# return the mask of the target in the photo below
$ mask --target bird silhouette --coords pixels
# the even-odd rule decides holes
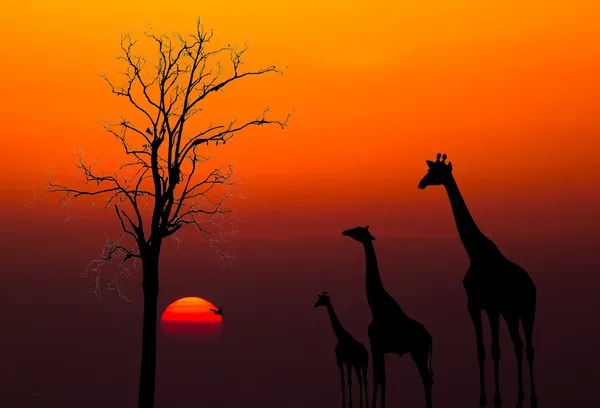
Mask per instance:
[[[217,309],[219,310],[211,309],[213,308],[209,309],[212,313],[213,313],[220,316],[223,316],[223,308],[222,306]]]

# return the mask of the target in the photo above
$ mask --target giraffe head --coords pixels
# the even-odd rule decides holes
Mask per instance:
[[[428,160],[426,161],[428,168],[428,170],[426,174],[419,183],[418,186],[419,189],[424,189],[428,186],[443,185],[451,179],[452,165],[451,161],[446,164],[447,155],[445,154],[438,153],[435,162]],[[442,159],[440,162],[440,157]]]
[[[364,243],[370,242],[375,240],[375,236],[374,238],[369,231],[369,227],[368,225],[365,227],[357,226],[357,227],[343,231],[341,235],[347,236],[359,242]]]
[[[327,292],[322,292],[322,293],[318,295],[318,299],[314,306],[314,307],[327,306],[330,302],[330,298]]]

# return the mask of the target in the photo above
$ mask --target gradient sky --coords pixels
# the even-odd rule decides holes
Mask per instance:
[[[87,155],[109,163],[117,145],[97,124],[97,120],[118,118],[127,109],[95,74],[99,72],[115,73],[120,34],[129,31],[138,36],[148,23],[158,31],[186,31],[192,29],[196,16],[216,32],[215,43],[249,44],[248,68],[275,64],[287,68],[284,76],[266,76],[232,87],[209,104],[216,117],[254,118],[267,104],[275,115],[284,115],[295,107],[289,128],[282,132],[275,127],[250,130],[220,151],[220,159],[238,162],[238,175],[249,177],[242,192],[251,199],[235,205],[244,211],[243,220],[258,225],[244,231],[249,234],[286,234],[265,225],[273,217],[287,220],[288,233],[306,235],[305,220],[338,217],[379,223],[395,235],[450,234],[453,227],[447,203],[441,193],[419,192],[415,186],[426,169],[424,161],[442,150],[453,160],[455,175],[477,218],[502,234],[514,233],[515,224],[529,231],[573,231],[573,223],[592,233],[583,217],[591,217],[600,200],[598,193],[600,170],[595,166],[600,128],[600,51],[598,47],[600,6],[590,1],[516,1],[490,2],[449,0],[342,2],[283,2],[274,0],[209,2],[196,0],[172,2],[167,9],[161,1],[106,1],[98,2],[40,1],[4,3],[0,26],[6,63],[0,66],[3,99],[1,113],[5,158],[1,164],[3,205],[23,212],[22,203],[30,198],[32,186],[42,183],[48,171],[65,180],[76,176],[74,149],[82,148]],[[500,202],[516,221],[508,223],[490,215]],[[55,212],[51,198],[35,208]],[[321,220],[323,234],[340,224]],[[554,220],[566,218],[559,228]],[[418,213],[424,222],[413,221]]]
[[[338,235],[344,229],[369,223],[375,236],[386,286],[408,312],[430,328],[436,339],[436,398],[452,406],[476,406],[477,373],[475,343],[460,281],[469,263],[459,241],[447,199],[442,189],[417,190],[417,185],[437,151],[446,152],[453,163],[455,177],[478,224],[511,259],[529,270],[540,292],[536,353],[541,403],[548,407],[599,406],[594,370],[599,360],[597,232],[600,228],[600,167],[598,161],[600,126],[600,3],[590,0],[414,0],[390,1],[293,0],[88,1],[4,0],[1,7],[0,122],[3,157],[0,161],[0,219],[3,235],[0,274],[5,290],[0,297],[0,368],[10,373],[0,387],[0,405],[14,406],[115,407],[134,406],[138,383],[142,301],[139,277],[122,285],[133,303],[120,302],[112,292],[104,302],[86,295],[94,279],[75,279],[104,244],[104,233],[119,233],[114,213],[97,214],[86,205],[75,205],[70,224],[52,196],[27,206],[49,172],[64,183],[78,179],[74,148],[111,166],[120,147],[96,122],[130,112],[96,74],[115,74],[120,34],[131,31],[136,38],[149,23],[159,32],[192,30],[197,16],[215,32],[215,45],[249,43],[247,67],[284,66],[285,75],[265,76],[233,86],[208,102],[209,118],[254,118],[267,104],[280,118],[296,108],[285,132],[275,127],[251,129],[218,151],[218,160],[237,162],[238,175],[248,178],[241,191],[249,199],[231,203],[238,212],[240,239],[231,244],[239,266],[234,271],[190,230],[180,252],[170,240],[162,253],[160,312],[178,297],[200,296],[228,309],[222,340],[209,347],[183,346],[159,335],[156,407],[189,406],[200,398],[213,407],[246,406],[329,407],[339,403],[339,381],[332,353],[335,341],[325,314],[312,308],[318,292],[328,290],[344,323],[365,343],[369,313],[364,295],[364,260],[359,246]],[[391,381],[389,406],[422,404],[422,388],[411,364],[395,359],[389,364]],[[503,377],[509,406],[516,392],[512,349],[502,328]]]

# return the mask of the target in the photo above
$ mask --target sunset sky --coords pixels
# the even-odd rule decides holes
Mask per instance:
[[[130,32],[139,38],[149,23],[157,32],[192,31],[196,17],[215,32],[215,44],[249,44],[248,69],[274,64],[284,69],[285,76],[270,75],[241,82],[206,104],[224,118],[253,118],[269,105],[274,118],[295,110],[286,131],[273,128],[250,129],[220,151],[219,158],[236,162],[239,176],[249,177],[242,190],[249,200],[234,205],[245,212],[240,218],[264,226],[245,233],[271,234],[265,224],[272,216],[286,219],[289,233],[304,235],[303,221],[348,214],[348,220],[379,222],[392,235],[446,234],[452,226],[448,205],[441,192],[419,192],[415,186],[426,169],[424,161],[443,150],[453,162],[457,179],[474,212],[484,218],[500,202],[512,219],[529,220],[526,229],[550,228],[554,218],[568,216],[566,208],[587,216],[598,201],[599,169],[595,166],[600,128],[600,92],[599,5],[591,1],[516,1],[490,2],[451,0],[342,2],[338,1],[174,1],[168,8],[160,1],[106,1],[99,2],[39,1],[7,3],[0,18],[4,62],[1,66],[3,105],[1,112],[5,158],[1,164],[3,205],[20,212],[31,195],[32,185],[41,185],[48,171],[63,179],[76,176],[74,149],[83,149],[87,157],[109,162],[118,145],[96,122],[130,112],[129,108],[114,96],[96,73],[116,74],[120,33]],[[499,222],[493,217],[483,221],[507,235],[519,222]],[[41,211],[56,211],[51,198],[35,207]],[[322,234],[339,226],[333,222],[322,224]]]
[[[190,228],[179,251],[171,240],[162,252],[159,313],[179,297],[198,296],[228,308],[222,337],[209,348],[180,344],[158,335],[157,407],[196,406],[199,397],[212,407],[329,407],[339,403],[339,378],[333,355],[335,339],[326,315],[313,308],[317,293],[329,290],[341,320],[364,343],[370,315],[364,294],[364,255],[359,245],[339,233],[345,229],[368,224],[375,238],[385,285],[409,314],[426,325],[436,340],[436,398],[450,406],[476,406],[477,369],[475,342],[461,281],[469,262],[458,238],[447,197],[442,188],[416,188],[437,152],[447,153],[456,179],[476,222],[509,258],[529,271],[540,292],[536,332],[537,385],[546,407],[599,406],[595,370],[600,357],[597,347],[600,337],[597,263],[600,197],[600,2],[592,0],[371,0],[367,1],[315,0],[143,0],[129,1],[3,0],[0,12],[0,116],[3,157],[0,161],[0,220],[3,240],[0,273],[5,290],[0,297],[0,316],[4,329],[0,341],[0,369],[10,373],[0,387],[0,405],[7,406],[116,407],[134,406],[138,385],[142,314],[141,276],[122,283],[131,304],[107,290],[105,302],[87,295],[95,279],[77,279],[105,242],[104,232],[116,237],[120,228],[113,211],[96,214],[87,203],[74,206],[69,224],[54,195],[30,204],[51,172],[55,180],[71,184],[80,178],[74,151],[82,149],[87,160],[99,159],[99,168],[115,170],[120,146],[98,123],[130,115],[131,108],[112,93],[97,74],[117,75],[120,35],[129,32],[140,40],[150,24],[156,33],[190,32],[199,16],[206,29],[214,29],[214,46],[249,44],[245,70],[275,65],[285,72],[243,80],[206,100],[206,110],[198,116],[198,129],[213,120],[255,119],[267,105],[274,120],[294,111],[285,131],[275,126],[250,129],[214,152],[217,162],[235,162],[244,199],[230,202],[236,212],[240,239],[230,243],[238,269],[233,269]],[[391,360],[389,406],[417,406],[424,402],[419,377],[407,361]],[[503,383],[509,406],[516,392],[515,362],[505,326],[501,329]],[[115,264],[106,277],[118,274]]]

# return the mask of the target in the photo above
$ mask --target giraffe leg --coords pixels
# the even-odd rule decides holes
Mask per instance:
[[[356,375],[358,380],[359,388],[359,398],[360,396],[359,403],[359,408],[363,408],[363,380],[361,371],[360,367],[356,366],[355,369]]]
[[[480,407],[485,407],[487,403],[487,398],[485,390],[485,348],[483,338],[483,334],[481,316],[481,310],[477,307],[469,304],[468,310],[474,326],[475,330],[477,346],[477,354],[480,372]]]
[[[533,330],[535,319],[535,297],[533,300],[533,305],[529,308],[530,310],[521,317],[521,319],[524,331],[525,343],[525,351],[528,362],[529,368],[531,392],[531,408],[537,408],[538,399],[535,391],[534,378],[534,368],[533,364],[534,360],[534,349],[532,340]]]
[[[431,408],[432,406],[431,398],[432,390],[433,379],[428,365],[429,361],[429,344],[425,344],[415,351],[411,352],[411,356],[416,365],[418,369],[425,389],[426,397],[426,407]]]
[[[492,341],[491,344],[491,354],[493,361],[494,365],[495,387],[494,403],[495,407],[500,407],[502,403],[499,380],[499,367],[500,357],[499,336],[500,314],[496,312],[492,312],[488,311],[488,316],[490,324]]]
[[[370,347],[373,370],[373,383],[374,385],[372,401],[372,408],[376,408],[378,404],[376,404],[379,386],[381,386],[381,407],[385,408],[385,387],[386,383],[385,372],[384,347],[384,335],[383,327],[379,324],[377,324],[373,321],[367,329],[370,343]]]
[[[504,316],[507,323],[508,328],[514,347],[517,361],[518,377],[518,387],[517,408],[522,408],[524,399],[523,382],[522,372],[523,352],[523,342],[520,335],[519,330],[519,315],[510,315],[508,316]]]
[[[365,404],[366,408],[369,408],[368,388],[368,366],[364,366],[362,370],[363,370],[363,376],[365,395]]]
[[[347,381],[348,385],[349,401],[349,408],[352,408],[352,373],[351,368],[352,368],[350,364],[347,364]]]
[[[345,385],[344,370],[342,361],[338,358],[338,365],[340,372],[341,377],[342,397],[342,408],[345,408]]]
[[[386,382],[385,365],[385,361],[384,354],[385,353],[381,352],[380,359],[381,360],[378,366],[379,367],[378,372],[379,370],[379,382],[381,390],[381,408],[385,408],[386,402]]]
[[[374,386],[372,401],[372,408],[376,408],[377,404],[376,405],[377,400],[378,390],[379,386],[381,386],[381,407],[385,408],[385,387],[386,383],[385,374],[385,366],[384,355],[383,351],[376,349],[372,350]]]

